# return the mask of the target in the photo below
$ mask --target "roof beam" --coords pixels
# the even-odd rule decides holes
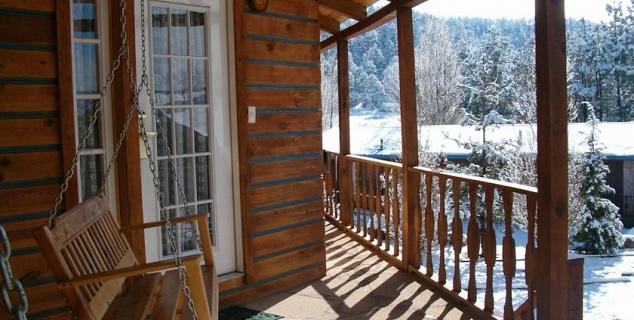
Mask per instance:
[[[350,18],[360,21],[367,17],[367,7],[357,3],[350,0],[317,0],[319,5],[327,8],[337,12]]]
[[[329,33],[334,34],[335,34],[340,31],[340,22],[333,18],[328,16],[322,15],[320,14],[318,18],[319,22],[320,28]]]
[[[366,18],[322,41],[320,45],[321,50],[327,49],[335,45],[339,39],[349,39],[371,30],[384,24],[390,21],[396,17],[396,10],[401,7],[412,8],[428,0],[393,0],[382,8]]]

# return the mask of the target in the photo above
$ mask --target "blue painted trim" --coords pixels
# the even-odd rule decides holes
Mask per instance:
[[[62,184],[62,177],[51,177],[49,178],[34,179],[22,180],[12,181],[0,182],[0,189],[8,189],[28,187],[32,187],[48,185]]]
[[[40,119],[59,118],[59,112],[50,111],[52,112],[0,112],[0,120],[17,119]]]
[[[304,130],[302,131],[285,131],[279,132],[257,133],[252,133],[248,135],[250,139],[272,138],[279,137],[293,137],[304,136],[317,135],[321,135],[321,131],[317,130]]]
[[[282,36],[274,35],[266,35],[251,33],[246,33],[245,38],[252,40],[265,41],[269,41],[286,43],[291,44],[315,45],[319,45],[321,41],[315,40],[296,38]]]
[[[266,65],[279,66],[298,67],[311,68],[315,68],[320,67],[320,63],[298,62],[299,61],[281,60],[255,59],[248,58],[244,61],[248,64]]]
[[[312,219],[282,226],[277,227],[251,233],[251,236],[255,238],[264,236],[285,231],[305,226],[309,225],[318,224],[322,222],[322,217],[318,217]]]
[[[254,262],[257,262],[265,260],[282,255],[298,251],[315,246],[324,244],[323,243],[323,241],[319,240],[315,240],[300,245],[280,250],[267,254],[254,257]]]
[[[300,205],[318,201],[321,201],[321,195],[318,195],[305,198],[293,200],[284,201],[270,204],[253,208],[250,210],[250,214],[255,214],[272,210],[286,208]]]
[[[51,84],[53,85],[57,84],[57,78],[32,78],[24,77],[16,78],[0,77],[0,84]]]
[[[42,145],[24,146],[4,147],[0,147],[0,154],[6,154],[25,153],[38,152],[57,151],[61,150],[61,146],[58,144],[49,144],[47,145]]]
[[[320,90],[320,85],[303,85],[289,84],[267,83],[250,83],[246,84],[246,89],[259,90]]]
[[[56,50],[56,46],[53,44],[37,44],[29,43],[9,42],[0,42],[0,49],[19,50],[40,51],[53,52]]]
[[[320,262],[300,267],[289,271],[278,274],[274,276],[254,281],[249,284],[234,288],[223,291],[221,291],[219,295],[222,297],[223,296],[231,295],[250,288],[268,283],[287,277],[293,275],[306,271],[318,268],[324,266],[324,264]]]
[[[41,212],[33,212],[29,213],[17,214],[6,215],[0,216],[0,224],[19,222],[34,220],[47,218],[49,216],[49,212],[47,211],[43,211]]]
[[[58,307],[49,309],[48,309],[34,313],[29,313],[28,315],[28,319],[36,319],[34,320],[46,318],[51,316],[61,314],[68,313],[68,309],[66,305]]]
[[[26,247],[24,248],[13,249],[12,252],[12,257],[27,255],[34,254],[40,252],[40,248],[38,247]]]
[[[625,155],[619,154],[621,155],[613,154],[608,154],[604,153],[604,155],[606,158],[606,160],[618,160],[629,161],[634,160],[634,154],[630,155]]]
[[[248,163],[251,164],[257,164],[277,162],[292,160],[310,159],[314,159],[321,158],[322,154],[319,152],[310,152],[308,153],[294,154],[281,156],[263,157],[249,160]]]
[[[265,11],[260,13],[252,10],[250,8],[246,8],[244,13],[251,15],[256,15],[268,17],[272,17],[303,22],[315,24],[318,24],[318,19],[301,16],[294,15],[282,13],[272,12]]]
[[[260,108],[255,112],[258,114],[273,114],[294,113],[314,113],[319,112],[321,111],[317,108]]]
[[[23,9],[4,7],[0,7],[0,14],[5,15],[29,16],[38,17],[42,17],[53,18],[55,17],[55,13],[51,11],[31,10],[27,9]]]
[[[255,183],[252,183],[248,186],[252,189],[257,189],[280,185],[291,184],[307,181],[320,179],[322,175],[303,175],[305,176],[300,176],[288,178],[271,180],[264,181]]]

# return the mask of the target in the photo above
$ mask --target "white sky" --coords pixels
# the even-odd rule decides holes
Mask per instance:
[[[430,0],[418,6],[416,10],[444,17],[474,17],[497,18],[501,17],[510,18],[533,18],[535,0]],[[605,9],[606,4],[611,0],[565,0],[567,18],[585,18],[586,20],[597,21],[608,19]],[[624,0],[625,3],[630,1]]]

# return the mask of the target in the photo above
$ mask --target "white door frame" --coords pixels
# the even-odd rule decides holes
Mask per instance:
[[[217,234],[218,246],[214,248],[216,267],[220,274],[242,270],[242,253],[239,193],[239,178],[237,166],[234,161],[237,157],[237,151],[235,96],[232,53],[233,45],[232,4],[222,0],[183,0],[178,2],[172,1],[156,1],[155,3],[178,6],[203,7],[207,9],[208,69],[209,102],[212,111],[211,126],[213,132],[210,136],[212,148],[213,196],[213,210],[216,215],[216,224],[221,231]],[[156,221],[158,217],[158,208],[151,180],[151,175],[147,164],[148,160],[141,160],[142,185],[144,221]],[[147,261],[155,261],[160,259],[160,229],[146,230],[145,236]],[[141,53],[140,3],[135,0],[137,78],[141,77]],[[150,36],[151,6],[152,2],[147,2],[145,10],[147,39],[146,47],[149,53],[152,48]],[[149,106],[148,97],[144,95],[141,98],[141,108],[149,114]],[[151,117],[146,117],[148,127],[153,127]],[[150,57],[147,57],[149,71],[152,71]]]

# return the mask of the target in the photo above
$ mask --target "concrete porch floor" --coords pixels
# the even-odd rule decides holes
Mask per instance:
[[[285,292],[280,293],[244,304],[245,307],[278,315],[290,319],[322,320],[335,319],[472,319],[429,289],[424,284],[418,283],[412,275],[400,271],[381,259],[347,236],[331,224],[326,223],[326,243],[327,275],[321,279]]]

